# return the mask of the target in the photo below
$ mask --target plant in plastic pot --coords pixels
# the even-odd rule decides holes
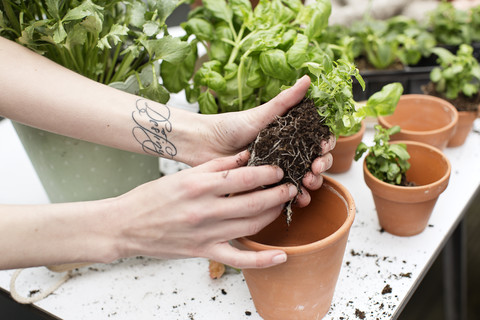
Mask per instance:
[[[473,56],[473,48],[469,45],[463,44],[459,46],[458,51],[454,54],[444,48],[438,47],[431,50],[438,56],[439,66],[435,67],[430,74],[430,82],[422,88],[425,93],[431,95],[439,97],[448,101],[458,110],[459,118],[456,131],[454,135],[450,140],[447,146],[452,147],[461,146],[465,141],[473,126],[473,122],[478,116],[478,111],[480,103],[480,67],[479,63]]]
[[[359,160],[365,152],[367,152],[363,164],[364,179],[372,193],[380,226],[389,233],[400,236],[411,236],[421,233],[425,228],[438,198],[443,191],[447,188],[451,171],[450,163],[446,156],[437,148],[421,142],[411,141],[397,141],[393,143],[389,143],[390,136],[400,131],[401,127],[397,126],[387,129],[377,124],[375,128],[374,144],[370,148],[362,141],[357,150],[355,160]]]

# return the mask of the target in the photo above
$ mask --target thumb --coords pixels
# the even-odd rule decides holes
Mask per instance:
[[[260,130],[273,121],[276,116],[280,116],[284,114],[292,107],[299,103],[304,97],[310,85],[310,79],[308,75],[306,75],[296,81],[295,85],[281,92],[275,97],[261,106],[247,110],[247,111],[251,117],[252,123],[257,123]]]

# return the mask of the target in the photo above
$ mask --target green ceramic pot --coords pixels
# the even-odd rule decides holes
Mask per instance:
[[[151,156],[137,154],[108,147],[59,135],[13,122],[14,127],[51,202],[66,202],[94,200],[112,197],[122,194],[141,184],[160,177],[159,164],[158,158]]]

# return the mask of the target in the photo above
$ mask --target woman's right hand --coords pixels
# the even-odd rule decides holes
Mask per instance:
[[[285,203],[296,196],[297,191],[293,185],[282,185],[266,189],[260,187],[279,182],[283,176],[282,169],[273,166],[245,167],[250,153],[245,151],[233,156],[215,159],[193,168],[181,171],[143,185],[118,198],[117,214],[113,217],[120,231],[118,238],[122,257],[141,255],[163,258],[204,257],[238,268],[258,268],[271,266],[286,261],[285,252],[277,250],[269,250],[260,252],[242,251],[231,246],[228,241],[236,238],[255,234],[278,217]]]

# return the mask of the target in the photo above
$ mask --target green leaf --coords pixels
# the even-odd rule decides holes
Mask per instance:
[[[440,58],[438,59],[444,62],[444,63],[448,65],[449,64],[455,59],[455,55],[453,54],[448,50],[444,48],[438,47],[436,47],[431,49],[431,52],[435,54]]]
[[[407,153],[406,145],[404,144],[391,144],[390,146],[390,150],[395,153],[395,154],[398,158],[402,160],[406,160],[410,159],[410,156],[408,152]]]
[[[201,93],[199,97],[198,98],[199,105],[199,109],[202,114],[214,114],[218,113],[218,107],[215,101],[215,99],[213,95],[208,91]]]
[[[306,13],[304,13],[305,18],[303,22],[306,22],[305,34],[309,39],[313,39],[318,37],[328,25],[328,19],[331,13],[331,4],[330,0],[319,0],[303,8],[305,8]]]
[[[246,72],[247,76],[246,83],[249,87],[254,88],[260,88],[264,86],[266,82],[266,78],[267,78],[260,68],[260,63],[259,65],[258,57],[253,57],[255,58],[249,58],[247,63],[245,64],[247,65]]]
[[[123,40],[120,38],[128,34],[128,29],[126,26],[120,25],[115,24],[105,36],[100,39],[97,45],[100,49],[111,48],[110,41],[112,41],[113,45],[116,45]]]
[[[130,6],[130,10],[127,10],[127,18],[130,23],[134,26],[140,29],[145,23],[145,16],[147,9],[147,8],[143,2],[139,1],[134,1],[131,3],[125,5]]]
[[[465,83],[463,86],[462,91],[466,96],[471,97],[477,92],[478,92],[479,88],[478,89],[478,84],[476,85],[472,83]]]
[[[155,59],[162,59],[172,63],[178,63],[182,61],[189,53],[191,49],[187,41],[182,41],[181,39],[170,36],[167,36],[159,39],[149,40],[141,40],[142,45],[144,45],[150,56],[155,57]]]
[[[354,160],[357,161],[362,157],[364,153],[368,151],[368,147],[364,142],[360,142],[356,149],[355,153]]]
[[[202,2],[206,9],[211,12],[213,16],[217,18],[227,22],[231,22],[233,16],[233,12],[232,10],[227,4],[225,0],[203,0]]]
[[[45,2],[47,7],[47,11],[55,20],[59,20],[61,19],[59,11],[59,7],[60,1],[58,0],[46,0]]]
[[[69,10],[63,18],[62,20],[65,21],[80,20],[88,16],[94,16],[101,17],[103,20],[103,13],[102,15],[103,7],[96,5],[90,0],[85,1],[79,5]]]
[[[364,118],[368,116],[372,117],[383,116],[393,114],[400,98],[403,92],[403,86],[399,82],[395,83],[392,83],[384,86],[381,91],[374,93],[367,101],[366,105],[362,107],[356,112],[356,116]]]
[[[60,21],[56,23],[53,28],[53,39],[55,43],[60,44],[66,39],[67,35],[62,22]]]
[[[431,70],[430,75],[430,80],[435,83],[439,81],[440,81],[441,77],[442,77],[442,73],[440,67],[435,67]]]
[[[166,20],[172,13],[176,8],[182,1],[178,0],[154,0],[154,7],[157,13],[158,13],[159,21],[160,25],[164,25]],[[148,1],[152,2],[152,0]]]
[[[294,69],[287,63],[286,54],[282,50],[276,49],[273,49],[261,52],[259,60],[260,66],[263,72],[267,75],[271,77],[287,81],[291,81],[296,79],[296,73]]]
[[[180,25],[188,34],[194,34],[198,40],[203,41],[209,41],[213,39],[214,31],[213,25],[207,21],[203,19],[199,18],[192,18],[185,22]]]
[[[150,37],[158,33],[160,29],[160,26],[158,22],[148,21],[143,26],[143,32],[144,32],[146,36]]]
[[[295,42],[286,53],[287,61],[293,68],[299,69],[306,62],[308,57],[307,55],[307,51],[309,44],[308,38],[302,34],[298,34]]]

